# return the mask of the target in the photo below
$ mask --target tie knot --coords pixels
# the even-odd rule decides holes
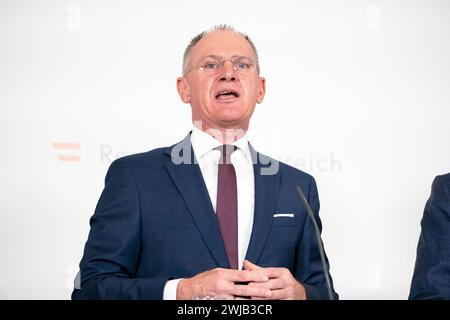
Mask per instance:
[[[237,147],[233,145],[226,144],[218,147],[215,149],[221,152],[220,161],[220,163],[224,164],[231,164],[231,155],[237,148]]]

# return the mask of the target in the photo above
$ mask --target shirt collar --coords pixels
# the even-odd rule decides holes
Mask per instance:
[[[191,143],[195,154],[197,158],[201,158],[217,147],[221,146],[222,144],[212,136],[196,127],[194,127],[191,134]],[[248,145],[248,136],[246,132],[245,135],[231,144],[235,146],[242,151],[245,156],[247,160],[251,160],[251,156],[250,151]]]

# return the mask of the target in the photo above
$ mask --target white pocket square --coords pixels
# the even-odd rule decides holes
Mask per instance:
[[[290,213],[278,213],[273,215],[274,218],[283,217],[294,218],[294,214]]]

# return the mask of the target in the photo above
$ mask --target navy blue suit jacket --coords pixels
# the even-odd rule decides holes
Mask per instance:
[[[422,229],[418,245],[416,262],[409,299],[450,299],[450,173],[448,174],[436,177],[433,183],[431,195],[426,204],[421,224]]]
[[[207,270],[219,267],[230,268],[211,201],[198,164],[179,163],[172,157],[181,150],[180,155],[184,157],[186,149],[178,146],[189,145],[191,159],[195,159],[188,135],[182,142],[171,147],[156,149],[146,153],[132,155],[121,158],[112,163],[106,175],[105,186],[90,222],[91,228],[80,265],[81,289],[72,293],[72,299],[162,299],[165,283],[171,279],[190,277]],[[246,259],[263,267],[286,267],[305,287],[309,299],[326,299],[327,295],[320,257],[312,224],[296,193],[295,186],[299,185],[304,191],[320,225],[318,192],[312,176],[280,162],[276,174],[261,176],[260,172],[277,162],[255,151],[249,146],[254,160],[255,194],[254,222]],[[272,216],[276,213],[294,213],[294,218]]]

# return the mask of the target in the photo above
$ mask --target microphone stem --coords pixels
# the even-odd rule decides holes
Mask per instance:
[[[328,269],[326,263],[323,245],[320,235],[320,231],[312,210],[309,205],[300,187],[297,185],[296,189],[299,194],[301,201],[307,212],[312,221],[315,231],[316,240],[318,245],[323,270],[325,277],[328,295],[328,300],[335,300],[331,289],[331,284],[329,276]]]

